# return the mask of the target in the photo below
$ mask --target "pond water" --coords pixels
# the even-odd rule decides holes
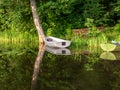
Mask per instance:
[[[0,86],[1,90],[120,90],[120,61],[119,52],[115,53],[109,52],[111,53],[107,53],[102,51],[94,52],[86,50],[83,51],[79,49],[75,50],[63,49],[55,49],[43,46],[37,47],[39,46],[28,43],[25,43],[21,44],[0,44]],[[105,57],[108,56],[110,57]]]

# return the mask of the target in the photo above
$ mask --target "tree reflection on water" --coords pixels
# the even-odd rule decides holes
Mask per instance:
[[[44,55],[45,49],[45,45],[40,45],[39,48],[38,54],[36,60],[34,64],[34,69],[31,83],[31,90],[35,90],[36,89],[37,79],[39,73],[40,67],[40,65],[42,61],[42,59]]]
[[[28,43],[29,44],[25,44],[19,45],[21,44],[14,45],[8,44],[4,45],[0,45],[0,86],[1,90],[31,90],[81,90],[120,90],[120,58],[119,60],[114,60],[100,59],[100,54],[102,53],[77,53],[77,54],[72,52],[72,55],[62,55],[58,55],[47,52],[45,52],[46,48],[45,46],[40,46],[38,52],[38,46],[31,45]],[[117,59],[118,59],[119,54],[118,53],[114,53],[114,57],[116,54]],[[61,54],[65,54],[65,50],[64,52],[62,51],[63,53]]]

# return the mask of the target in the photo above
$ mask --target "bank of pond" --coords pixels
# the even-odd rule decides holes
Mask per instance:
[[[75,29],[69,30],[69,33],[67,33],[64,35],[55,34],[54,36],[54,34],[52,35],[53,34],[49,35],[55,37],[60,38],[66,40],[72,41],[71,42],[70,48],[80,48],[84,46],[91,47],[99,47],[100,45],[101,44],[106,43],[110,43],[112,41],[118,41],[119,43],[120,39],[119,30],[115,30],[114,28],[107,28],[99,27],[98,29],[92,30],[95,28],[91,29],[91,31],[87,29],[87,28],[84,29]],[[7,43],[5,42],[11,43],[15,43],[30,42],[37,43],[37,45],[39,41],[38,40],[38,34],[36,33],[31,33],[26,31],[22,32],[22,31],[20,32],[12,30],[7,30],[0,33],[0,43],[4,42]],[[86,32],[86,29],[88,30]],[[47,38],[47,33],[46,36]]]

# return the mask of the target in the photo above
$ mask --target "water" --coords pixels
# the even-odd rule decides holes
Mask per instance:
[[[40,45],[39,50],[37,45],[33,45],[29,43],[30,44],[0,44],[0,90],[120,90],[120,64],[119,53],[116,54],[112,53],[112,59],[108,58],[104,58],[107,56],[105,56],[106,54],[103,54],[104,52],[103,52],[81,51],[80,49],[76,50],[72,50],[66,49],[62,50],[56,49],[52,50],[48,48],[46,52],[46,47]],[[100,57],[102,53],[102,57],[103,59],[100,58]],[[109,53],[107,53],[108,57]]]

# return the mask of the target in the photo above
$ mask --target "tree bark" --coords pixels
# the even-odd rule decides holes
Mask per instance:
[[[44,44],[45,35],[44,34],[41,23],[40,24],[40,20],[39,17],[37,13],[36,2],[35,0],[30,0],[30,3],[32,11],[34,23],[36,27],[38,34],[39,39],[39,43]]]

